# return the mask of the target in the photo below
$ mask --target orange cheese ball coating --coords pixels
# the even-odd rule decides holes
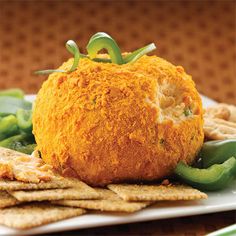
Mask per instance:
[[[45,81],[36,98],[33,115],[33,131],[39,149],[45,162],[51,165],[63,175],[76,177],[92,186],[103,186],[110,183],[157,180],[170,175],[178,162],[182,160],[187,163],[192,163],[203,142],[203,111],[200,97],[190,76],[185,73],[183,67],[175,66],[168,62],[155,56],[144,56],[135,62],[122,65],[118,65],[111,63],[100,63],[85,59],[81,59],[76,71],[69,73],[54,73]],[[68,70],[74,61],[70,59],[59,68]]]

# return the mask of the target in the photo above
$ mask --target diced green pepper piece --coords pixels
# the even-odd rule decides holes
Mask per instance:
[[[27,110],[31,110],[32,108],[32,103],[25,100],[14,97],[6,96],[0,96],[0,116],[4,116],[12,114],[15,115],[18,109],[21,108]]]
[[[217,164],[213,165],[207,169],[200,169],[189,166],[182,162],[178,163],[178,164],[174,172],[180,179],[192,186],[202,190],[213,191],[222,189],[226,187],[236,176],[236,159],[235,157],[231,157],[223,163],[221,164]]]
[[[28,133],[32,133],[32,110],[30,110],[18,109],[16,113],[17,122],[20,129],[25,132]]]
[[[226,139],[228,140],[211,141],[205,142],[202,147],[201,152],[200,150],[199,156],[201,159],[201,161],[203,168],[207,168],[212,165],[215,164],[220,164],[227,160],[229,158],[233,156],[235,156],[236,158],[236,139]]]
[[[14,115],[10,115],[2,118],[0,116],[0,141],[7,138],[8,137],[12,135],[14,135],[18,133],[18,131],[19,131],[16,117]]]
[[[14,88],[12,89],[0,90],[0,96],[7,96],[14,97],[22,99],[24,98],[24,92],[20,89]]]

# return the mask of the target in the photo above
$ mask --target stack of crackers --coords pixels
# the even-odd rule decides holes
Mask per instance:
[[[78,180],[61,177],[56,174],[52,175],[48,175],[44,170],[49,170],[44,165],[40,164],[42,160],[36,157],[27,156],[11,150],[0,148],[0,224],[19,229],[26,229],[77,216],[84,214],[89,211],[94,210],[114,212],[124,212],[129,213],[138,211],[158,201],[191,200],[203,199],[208,198],[206,194],[187,186],[181,185],[173,185],[168,183],[165,185],[142,185],[120,184],[113,184],[109,185],[105,188],[93,188]],[[21,170],[18,168],[20,163],[16,156],[21,156],[21,160],[26,160],[30,157],[30,161],[24,163],[26,167],[33,159],[33,163],[37,163],[36,167],[37,171],[31,173],[27,173],[28,169],[21,166]],[[6,174],[6,166],[11,167],[13,171]],[[17,179],[23,177],[24,181]],[[25,180],[28,175],[28,182]],[[40,179],[43,175],[44,180]]]
[[[222,103],[220,103],[216,105],[207,109],[206,110],[204,117],[204,133],[206,138],[210,140],[216,140],[229,139],[236,138],[236,106]]]

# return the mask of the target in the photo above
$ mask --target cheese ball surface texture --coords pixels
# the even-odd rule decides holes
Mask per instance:
[[[66,176],[73,176],[93,186],[102,186],[111,183],[158,180],[171,174],[179,161],[182,160],[188,164],[193,161],[203,142],[203,111],[200,97],[190,76],[186,74],[181,66],[175,66],[163,59],[153,56],[144,56],[132,64],[117,65],[112,63],[100,63],[85,59],[80,60],[77,70],[70,73],[54,73],[45,81],[36,98],[33,115],[33,131],[38,147],[45,162],[52,165],[57,171]],[[69,70],[74,60],[70,59],[59,68]]]

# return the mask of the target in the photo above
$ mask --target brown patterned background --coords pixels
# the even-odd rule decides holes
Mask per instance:
[[[75,39],[82,50],[84,49],[90,36],[98,31],[105,31],[111,34],[119,43],[123,51],[133,50],[151,42],[155,42],[157,46],[156,54],[165,58],[175,64],[183,65],[188,73],[192,75],[200,92],[219,101],[236,104],[236,1],[190,1],[77,1],[6,1],[0,0],[0,89],[14,87],[20,87],[29,93],[36,93],[46,77],[34,76],[32,72],[39,69],[55,68],[70,56],[63,45],[69,39]],[[233,223],[236,221],[236,217],[235,212],[213,214],[209,215],[158,221],[86,230],[78,232],[71,232],[69,235],[180,235],[190,236],[202,235]],[[68,235],[67,233],[62,233],[59,235]]]
[[[64,47],[64,43],[69,39],[73,39],[77,41],[81,49],[84,49],[90,36],[97,31],[105,31],[111,34],[119,43],[124,52],[132,50],[154,41],[158,47],[156,54],[176,64],[184,65],[188,73],[192,74],[200,92],[220,101],[236,104],[236,1],[229,1],[225,0],[219,1],[32,1],[0,1],[0,88],[20,87],[31,93],[36,93],[45,77],[37,77],[31,74],[36,69],[55,68],[70,56]]]

